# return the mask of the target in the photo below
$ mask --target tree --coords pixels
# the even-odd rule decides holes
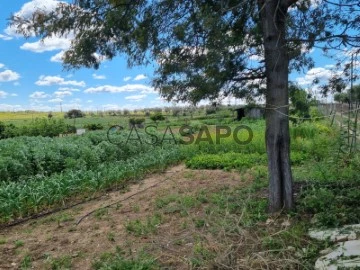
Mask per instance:
[[[80,110],[76,109],[72,109],[65,113],[64,118],[68,118],[72,119],[85,117],[85,114]]]
[[[335,101],[342,104],[344,103],[348,103],[350,102],[349,97],[347,93],[336,93],[334,96],[334,101]]]
[[[297,85],[293,84],[290,84],[289,89],[289,95],[292,107],[289,112],[302,119],[310,118],[311,94],[310,96],[304,89],[303,89]],[[297,122],[297,118],[291,118],[292,122]]]
[[[334,100],[337,102],[341,103],[345,103],[349,104],[351,102],[356,104],[360,102],[360,85],[355,85],[350,89],[349,89],[345,92],[339,92],[334,94]]]
[[[320,46],[325,50],[347,46],[360,46],[360,39],[358,33],[360,20],[358,2],[354,0],[259,0],[255,1],[233,0],[222,1],[214,0],[165,0],[161,1],[139,0],[135,1],[121,0],[78,0],[73,4],[61,2],[54,11],[47,13],[39,8],[32,16],[24,17],[15,14],[12,18],[12,25],[24,36],[36,35],[44,38],[56,34],[60,35],[71,34],[75,36],[69,49],[64,54],[64,68],[99,67],[101,60],[98,55],[111,59],[121,52],[127,55],[129,66],[155,61],[159,64],[153,84],[167,100],[187,101],[195,105],[201,100],[206,99],[214,100],[229,95],[250,100],[265,95],[266,105],[266,144],[268,157],[269,179],[269,210],[273,212],[293,208],[292,177],[290,162],[289,110],[288,75],[291,70],[313,66],[313,61],[303,53],[315,46]],[[255,63],[251,59],[259,59]]]
[[[166,120],[165,119],[165,118],[161,112],[158,112],[150,116],[150,119],[156,123],[160,121]]]

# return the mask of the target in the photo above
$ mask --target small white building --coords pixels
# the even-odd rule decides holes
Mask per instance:
[[[81,135],[85,134],[86,133],[86,129],[76,129],[76,135],[80,136]]]

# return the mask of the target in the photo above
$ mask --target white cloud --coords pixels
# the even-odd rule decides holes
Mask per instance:
[[[0,69],[4,68],[6,66],[4,64],[0,63]]]
[[[134,81],[137,81],[147,79],[147,78],[148,77],[143,74],[139,74],[141,75],[137,75],[134,79]]]
[[[68,91],[75,92],[79,92],[80,90],[76,88],[62,87],[61,87],[57,90],[62,91]]]
[[[48,102],[53,103],[59,103],[63,101],[61,98],[56,98],[54,99],[48,100]]]
[[[107,105],[103,105],[102,108],[104,110],[121,110],[122,108],[121,106],[114,104],[105,104]]]
[[[84,91],[86,93],[104,93],[102,92],[109,93],[114,93],[129,92],[142,91],[143,93],[148,92],[152,92],[153,90],[153,88],[145,85],[139,84],[129,84],[122,86],[118,86],[104,85],[102,86],[89,88]]]
[[[55,62],[62,63],[63,59],[63,58],[65,51],[62,51],[58,53],[50,58],[51,63],[52,62]]]
[[[0,72],[0,82],[4,82],[15,81],[19,79],[20,77],[21,76],[17,73],[13,71],[9,70],[4,70],[6,71]]]
[[[128,76],[123,79],[125,82],[126,82],[130,80],[131,80],[132,77]]]
[[[146,97],[148,95],[132,95],[134,96],[128,96],[124,98],[127,100],[140,101]]]
[[[253,54],[255,55],[251,55],[249,58],[250,60],[259,62],[264,60],[264,56],[260,55]]]
[[[17,97],[19,95],[15,93],[11,93],[10,96],[15,97]]]
[[[5,104],[0,104],[0,111],[23,111],[24,109],[21,105],[17,105]]]
[[[14,39],[13,38],[13,37],[6,35],[0,34],[0,39],[5,40],[6,41]]]
[[[81,109],[82,107],[80,103],[64,103],[66,104],[62,104],[62,107],[64,111],[67,111],[73,109]]]
[[[102,80],[106,79],[106,76],[104,75],[98,75],[94,73],[93,75],[92,73],[93,78],[98,80]]]
[[[41,86],[61,85],[70,85],[74,86],[85,87],[86,85],[84,81],[67,81],[63,78],[59,76],[45,76],[43,75],[39,77],[39,80],[34,84]]]
[[[39,104],[31,104],[30,106],[30,110],[37,111],[52,111],[53,109],[54,108],[47,105]]]
[[[55,97],[58,98],[63,98],[67,96],[72,96],[73,94],[72,92],[68,91],[58,91],[54,92]]]
[[[8,95],[8,93],[4,91],[0,91],[0,98],[6,98]]]
[[[40,53],[48,51],[61,50],[66,50],[70,47],[71,41],[69,38],[63,37],[59,37],[53,36],[55,37],[48,38],[31,43],[27,42],[23,44],[20,48],[23,50],[32,51],[30,52]]]
[[[334,74],[331,70],[321,67],[316,67],[318,68],[313,68],[308,71],[304,77],[300,77],[296,78],[297,83],[300,85],[305,85],[312,84],[315,79],[321,80],[325,80],[328,79],[334,75]]]
[[[14,14],[15,16],[19,16],[25,19],[30,19],[35,11],[39,10],[43,12],[48,13],[54,10],[59,3],[65,3],[60,1],[52,0],[34,0],[26,3],[21,7],[20,11],[19,11]],[[5,30],[5,33],[10,36],[18,36],[20,35],[16,33],[16,29],[12,26],[8,26]]]
[[[50,97],[51,96],[45,93],[46,92],[37,91],[35,92],[34,92],[30,95],[29,96],[30,98],[35,99],[42,99]]]
[[[93,103],[93,100],[87,100],[87,103]]]
[[[314,52],[316,50],[313,48],[308,49],[306,44],[302,44],[301,47],[301,53],[304,53],[302,54],[306,53],[310,53],[310,54]]]

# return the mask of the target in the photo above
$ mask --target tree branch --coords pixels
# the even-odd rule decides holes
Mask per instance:
[[[249,80],[262,79],[266,78],[266,77],[265,73],[261,73],[263,74],[250,75],[245,77],[238,78],[234,78],[231,80],[238,82],[246,81]]]

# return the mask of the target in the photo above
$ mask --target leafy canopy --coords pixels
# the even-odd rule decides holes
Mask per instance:
[[[264,95],[265,89],[265,73],[263,40],[259,14],[263,1],[228,0],[224,1],[212,0],[166,0],[160,1],[152,0],[78,0],[72,3],[60,2],[57,8],[51,12],[47,13],[39,9],[29,17],[13,16],[11,22],[18,32],[28,37],[35,35],[45,38],[55,35],[68,35],[73,37],[71,46],[64,56],[64,65],[67,69],[85,67],[98,68],[103,58],[111,59],[119,54],[127,54],[129,65],[154,63],[156,67],[156,75],[153,84],[167,100],[189,101],[195,104],[204,99],[215,99],[230,95],[240,98],[251,98]],[[286,17],[287,31],[287,51],[290,58],[290,69],[300,70],[305,67],[313,67],[313,62],[305,53],[314,46],[327,50],[349,46],[359,47],[360,5],[358,1],[352,0],[280,0],[277,4],[290,6]]]

